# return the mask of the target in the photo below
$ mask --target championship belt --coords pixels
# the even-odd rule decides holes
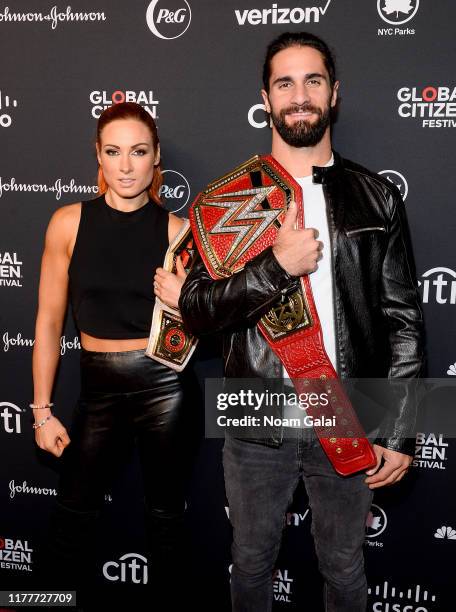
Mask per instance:
[[[211,183],[197,197],[190,210],[190,220],[194,238],[209,274],[214,279],[223,279],[240,271],[248,261],[273,244],[291,201],[296,201],[298,208],[297,229],[304,229],[304,214],[301,188],[272,156],[255,156],[223,177]],[[257,323],[261,332],[288,372],[298,394],[313,392],[326,394],[329,403],[323,408],[309,407],[306,413],[325,424],[313,426],[321,444],[335,470],[343,476],[373,467],[376,463],[376,457],[350,402],[325,351],[321,327],[308,275],[300,278],[299,289],[279,300]]]
[[[169,306],[156,297],[149,340],[145,354],[155,360],[177,371],[182,371],[188,362],[198,342],[196,338],[185,330],[179,310]],[[168,272],[176,273],[176,258],[180,256],[187,273],[193,264],[195,251],[193,243],[193,239],[189,221],[186,218],[184,224],[172,243],[170,244],[165,256],[163,267]]]

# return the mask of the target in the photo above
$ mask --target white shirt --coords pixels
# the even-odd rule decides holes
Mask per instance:
[[[318,263],[318,269],[309,275],[312,291],[322,330],[325,349],[332,364],[336,368],[336,351],[335,328],[332,281],[331,250],[328,222],[322,184],[312,183],[312,175],[302,178],[296,177],[295,179],[302,189],[304,212],[305,227],[316,228],[320,234],[318,238],[323,244],[322,257]],[[334,164],[334,155],[325,166],[330,166]],[[289,378],[287,371],[283,368],[284,378]]]

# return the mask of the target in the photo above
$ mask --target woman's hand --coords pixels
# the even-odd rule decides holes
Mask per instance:
[[[66,447],[71,442],[66,429],[60,421],[54,416],[52,414],[50,419],[40,427],[35,430],[35,440],[37,444],[41,449],[51,453],[57,457],[60,457]]]
[[[154,278],[154,292],[157,297],[166,304],[178,310],[178,303],[182,286],[186,277],[186,273],[181,258],[177,256],[176,261],[176,274],[164,270],[163,268],[157,268]]]

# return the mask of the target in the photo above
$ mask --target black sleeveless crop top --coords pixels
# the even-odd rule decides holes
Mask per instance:
[[[114,339],[124,339],[145,338],[149,335],[155,299],[153,288],[153,279],[156,268],[162,266],[168,245],[168,212],[156,204],[150,201],[139,209],[129,212],[120,211],[109,206],[103,197],[82,203],[80,223],[74,248],[68,271],[70,296],[74,317],[79,330],[97,338]]]

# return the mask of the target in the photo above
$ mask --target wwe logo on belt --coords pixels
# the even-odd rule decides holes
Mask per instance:
[[[274,223],[282,211],[282,209],[255,210],[257,206],[267,198],[275,188],[275,186],[266,186],[221,194],[205,199],[204,205],[219,208],[225,208],[226,212],[216,223],[209,232],[210,235],[219,234],[237,234],[223,262],[225,266],[229,268],[229,260],[234,254],[237,261],[266,230],[270,226]],[[251,196],[238,206],[233,207],[234,197]]]

